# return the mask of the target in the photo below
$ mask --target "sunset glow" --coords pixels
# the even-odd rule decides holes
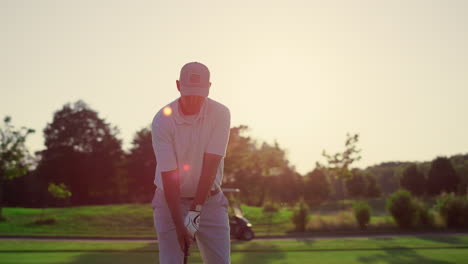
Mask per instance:
[[[362,160],[356,163],[359,167],[392,160],[429,160],[438,155],[449,155],[466,151],[468,144],[468,123],[463,113],[468,113],[468,48],[468,1],[408,1],[403,5],[397,1],[295,1],[214,1],[144,1],[139,4],[129,1],[35,1],[0,1],[1,57],[5,64],[0,70],[0,86],[3,90],[0,116],[11,115],[17,123],[42,131],[56,110],[66,103],[82,99],[120,130],[124,149],[130,149],[134,134],[138,129],[148,126],[156,113],[163,108],[163,116],[172,116],[174,109],[164,107],[180,95],[176,85],[180,69],[187,62],[200,61],[209,67],[212,84],[209,97],[230,108],[232,126],[246,125],[250,127],[249,135],[259,141],[276,142],[287,150],[288,158],[300,173],[305,173],[313,169],[316,161],[323,161],[322,150],[339,151],[347,132],[361,134]],[[31,153],[44,149],[44,135],[38,132],[29,137],[27,143]]]

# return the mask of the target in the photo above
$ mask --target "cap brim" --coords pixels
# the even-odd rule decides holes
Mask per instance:
[[[192,87],[181,85],[180,90],[181,95],[184,96],[199,96],[208,97],[209,93],[209,86],[208,88]]]

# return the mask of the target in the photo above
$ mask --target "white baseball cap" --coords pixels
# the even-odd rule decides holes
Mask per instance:
[[[208,69],[204,64],[197,62],[190,62],[183,66],[180,72],[180,76],[179,80],[180,84],[180,91],[182,96],[187,96],[191,95],[207,97],[209,93],[210,83],[210,73]]]

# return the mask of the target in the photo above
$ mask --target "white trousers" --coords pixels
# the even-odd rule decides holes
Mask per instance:
[[[230,264],[230,232],[228,214],[228,200],[221,191],[215,195],[208,198],[203,206],[200,218],[200,226],[196,236],[197,245],[199,249],[204,263],[207,264]],[[152,204],[153,208],[154,223],[158,237],[159,257],[160,264],[182,264],[184,255],[180,247],[177,239],[175,226],[164,196],[163,190],[157,189],[154,196]],[[193,201],[189,200],[181,199],[180,207],[182,216],[185,217]]]

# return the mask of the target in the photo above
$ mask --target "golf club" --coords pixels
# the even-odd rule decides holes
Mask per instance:
[[[186,243],[185,247],[184,256],[184,262],[182,263],[187,264],[189,249],[188,250],[188,246]]]

